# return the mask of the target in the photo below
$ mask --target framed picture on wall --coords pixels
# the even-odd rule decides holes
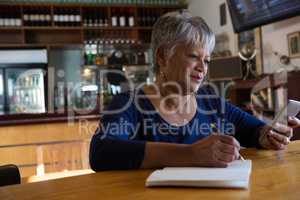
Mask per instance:
[[[292,58],[300,57],[300,32],[296,32],[288,34],[287,38],[288,42],[288,46],[289,56]]]

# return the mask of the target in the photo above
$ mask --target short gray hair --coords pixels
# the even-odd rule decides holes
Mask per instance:
[[[151,47],[153,54],[154,67],[157,73],[159,70],[159,66],[156,59],[157,50],[162,47],[164,50],[164,55],[171,56],[175,48],[178,44],[183,43],[188,45],[195,46],[199,45],[210,53],[213,51],[215,44],[215,36],[211,29],[201,17],[197,16],[193,16],[186,10],[180,10],[178,11],[170,12],[163,15],[158,20],[154,25],[151,38]]]

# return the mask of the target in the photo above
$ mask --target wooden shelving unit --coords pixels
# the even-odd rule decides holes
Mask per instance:
[[[169,11],[186,8],[185,4],[176,6],[172,5],[165,5],[157,6],[159,5],[121,4],[88,4],[70,3],[66,4],[62,3],[0,3],[0,8],[5,9],[7,8],[16,12],[22,17],[22,26],[18,27],[8,27],[0,26],[0,47],[15,46],[30,47],[33,45],[58,45],[56,44],[66,45],[83,44],[89,34],[99,32],[104,33],[108,32],[108,34],[115,32],[124,33],[128,37],[141,43],[149,43],[152,27],[153,26],[140,26],[140,13],[145,11],[154,12],[161,15]],[[51,26],[24,26],[24,12],[29,9],[33,9],[35,8],[46,9],[50,11],[51,19]],[[75,9],[79,11],[82,20],[78,26],[56,26],[54,22],[54,14],[60,9]],[[112,10],[116,10],[120,9],[124,11],[133,13],[135,24],[133,27],[113,27],[111,24]],[[83,22],[87,14],[92,11],[95,12],[101,11],[106,16],[104,16],[107,20],[109,26],[86,27]]]

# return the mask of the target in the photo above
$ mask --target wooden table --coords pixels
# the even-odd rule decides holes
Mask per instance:
[[[130,200],[143,199],[156,200],[161,199],[168,200],[195,199],[199,200],[220,199],[233,200],[237,199],[270,200],[300,200],[300,141],[291,143],[287,150],[279,152],[250,149],[241,151],[245,158],[253,160],[253,165],[250,188],[248,190],[240,189],[216,189],[194,188],[147,188],[144,186],[146,178],[153,171],[149,170],[125,171],[103,172],[79,176],[29,184],[1,187],[0,190],[0,200],[7,200],[17,199],[28,200],[38,200],[42,199],[57,200],[86,199],[90,200],[105,199],[126,199]]]

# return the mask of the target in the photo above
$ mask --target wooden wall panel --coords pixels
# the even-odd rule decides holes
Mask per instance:
[[[34,166],[30,166],[26,167],[19,167],[20,174],[22,178],[31,176],[36,174],[36,167]]]
[[[34,146],[23,146],[19,147],[16,147],[0,148],[0,161],[1,165],[7,164],[24,165],[32,164],[36,164],[36,156],[37,158],[36,151],[36,147]]]
[[[58,141],[63,141],[81,139],[89,139],[94,133],[98,125],[98,121],[80,121],[82,122],[68,123],[52,123],[46,124],[24,125],[10,126],[4,127],[0,127],[0,146],[11,145],[25,144],[40,143]]]
[[[22,177],[26,177],[36,175],[37,166],[41,166],[41,161],[45,172],[54,172],[66,169],[71,170],[86,169],[89,167],[88,160],[89,140],[94,133],[98,125],[98,121],[89,121],[85,120],[80,122],[70,123],[50,123],[46,124],[24,125],[0,127],[0,165],[5,164],[16,164],[19,168]]]

